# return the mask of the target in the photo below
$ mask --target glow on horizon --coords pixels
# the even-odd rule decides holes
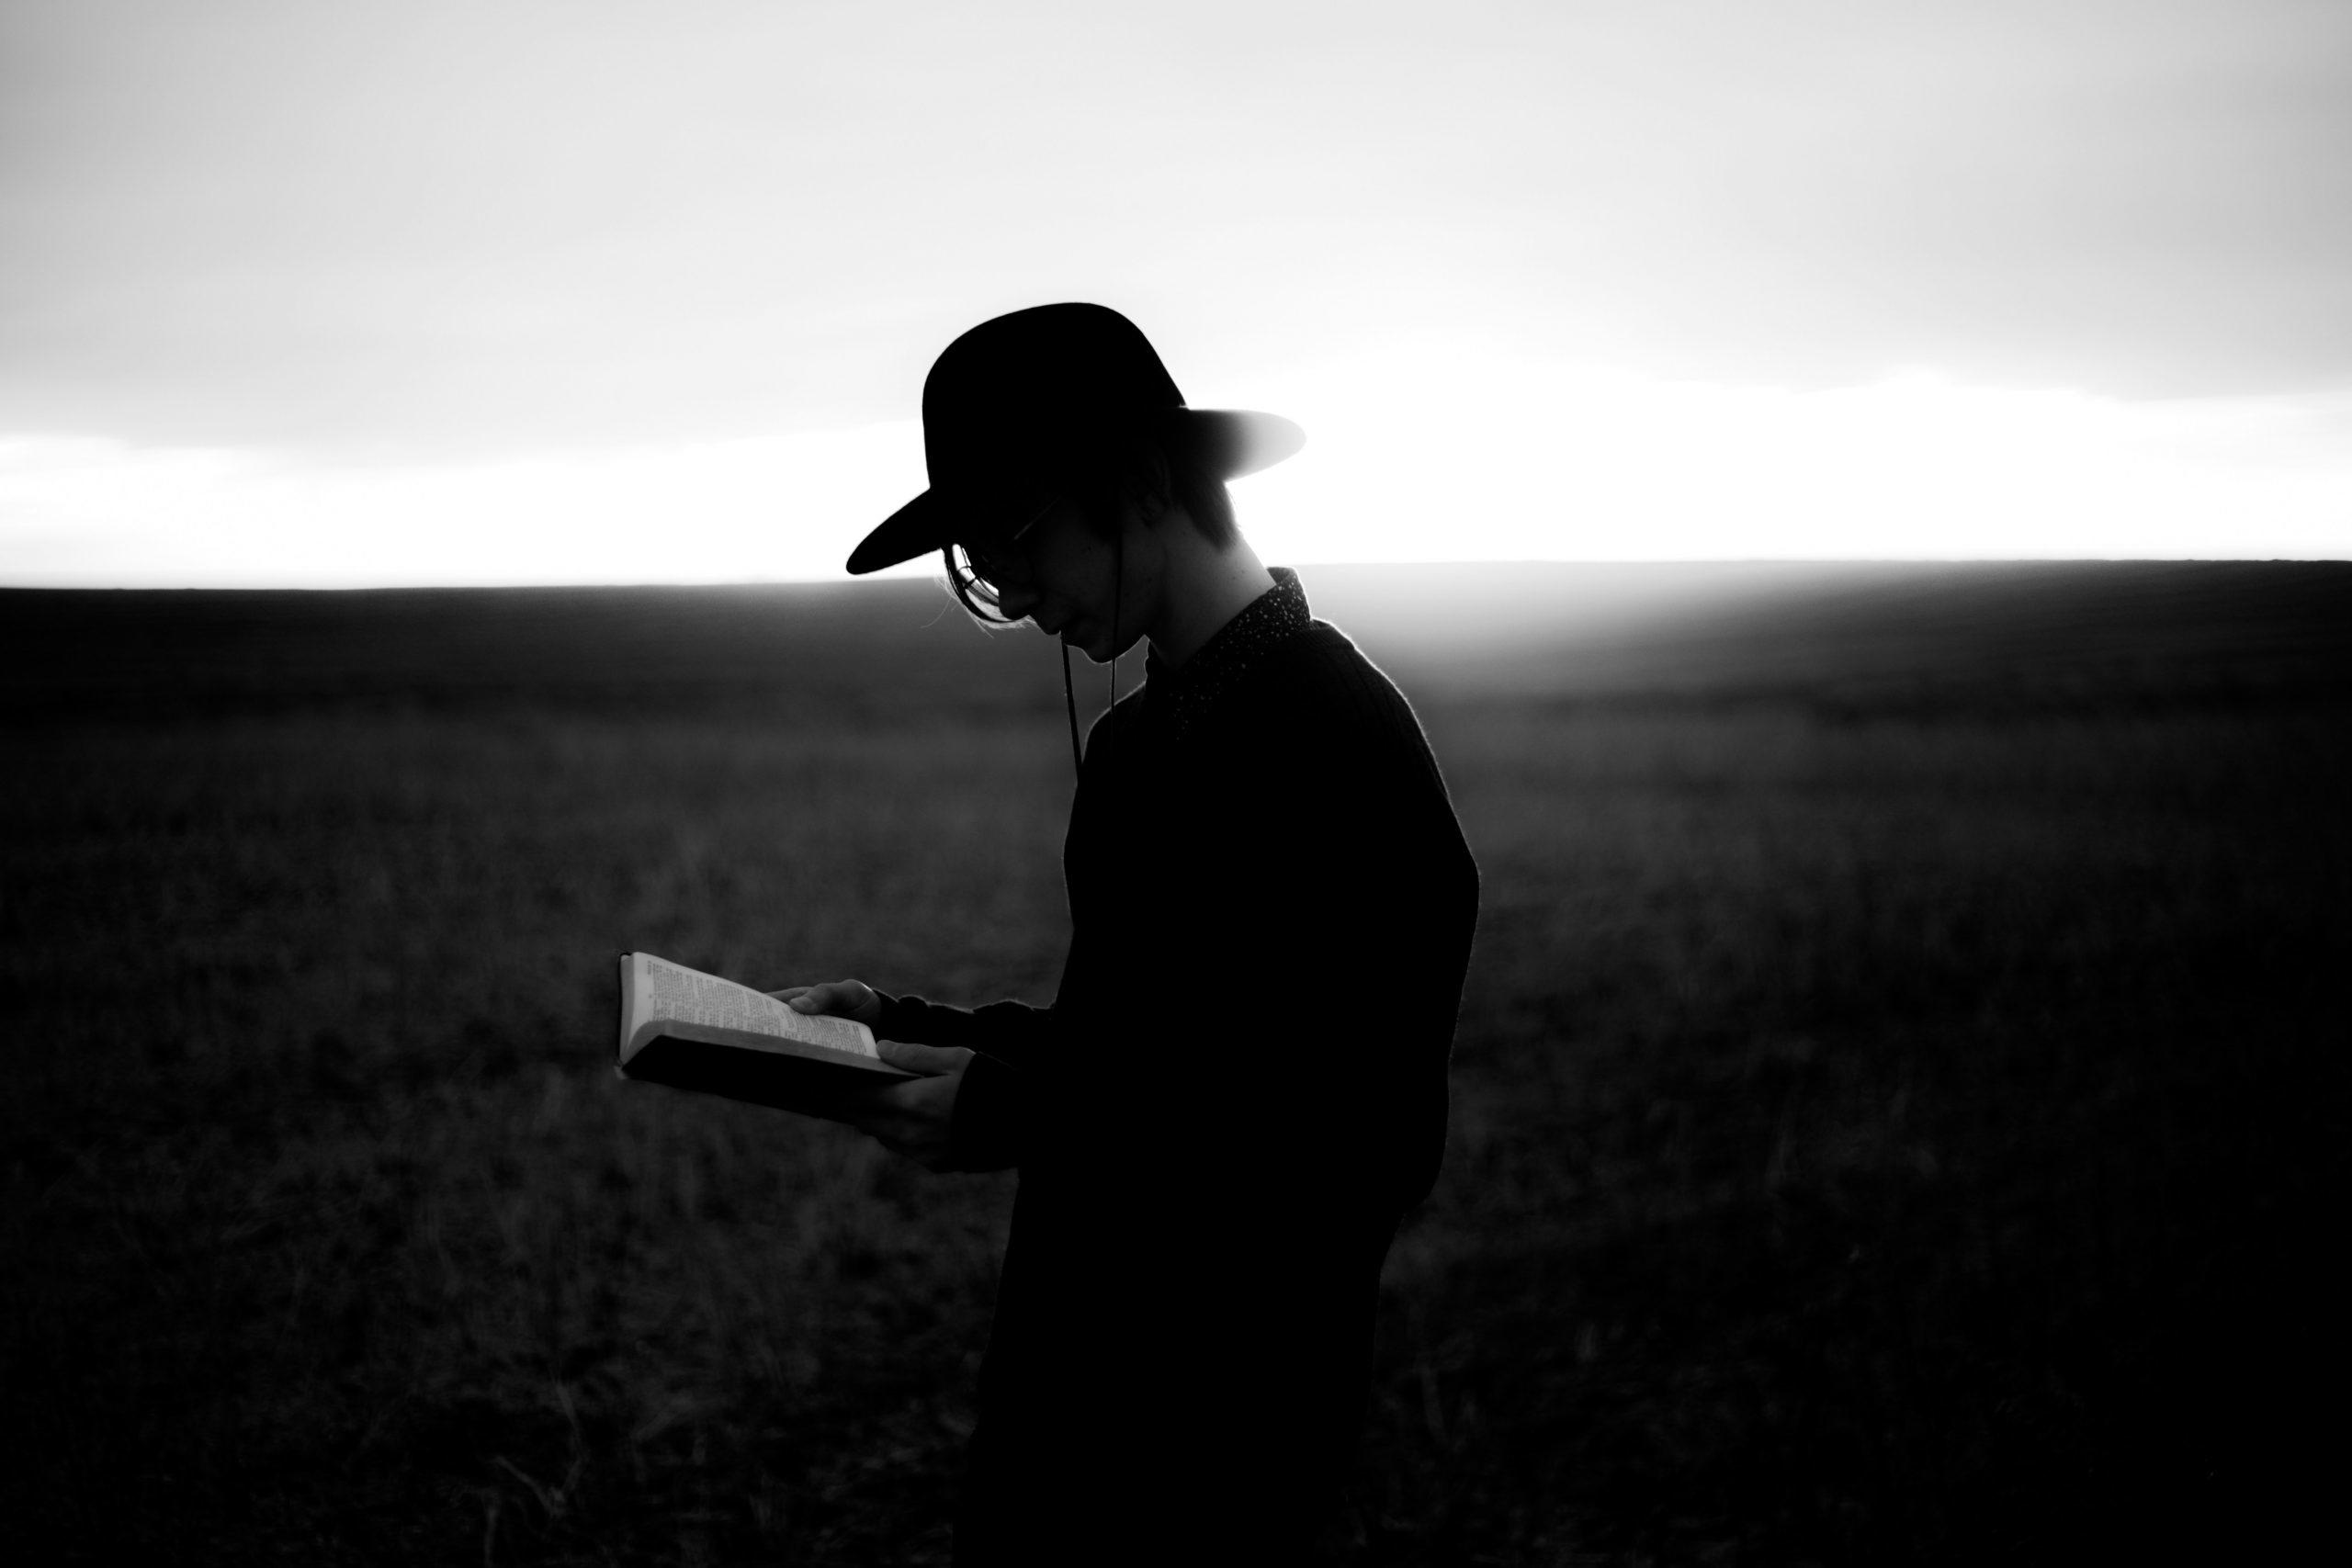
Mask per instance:
[[[0,583],[296,585],[832,580],[858,535],[923,483],[916,412],[923,369],[954,334],[997,312],[1049,299],[1096,299],[1130,313],[1199,403],[1274,409],[1307,427],[1306,451],[1238,491],[1245,528],[1272,560],[2352,556],[2352,218],[2336,176],[2352,127],[2352,8],[2335,0],[1921,0],[1906,5],[1483,1],[1441,8],[1371,0],[1120,8],[1064,0],[778,6],[748,0],[324,6],[294,1],[18,0],[0,24]]]
[[[2284,557],[2352,557],[2352,399],[2244,398],[2139,402],[2075,391],[1970,387],[1922,370],[1860,386],[1807,390],[1670,381],[1595,367],[1532,365],[1461,343],[1432,342],[1250,379],[1197,401],[1276,409],[1306,425],[1310,445],[1297,458],[1235,487],[1243,528],[1264,558],[1280,562]],[[114,440],[0,436],[0,581],[14,585],[317,587],[831,581],[860,533],[923,485],[920,425],[910,421],[772,435],[379,466],[215,449],[140,449]]]

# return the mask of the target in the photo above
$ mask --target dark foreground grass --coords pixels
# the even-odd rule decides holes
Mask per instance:
[[[1399,1558],[1419,1561],[1893,1561],[2094,1560],[2205,1532],[2226,1556],[2312,1506],[2334,1450],[2304,1445],[2346,1386],[2327,1238],[2343,1177],[2346,732],[2344,713],[1835,722],[1773,713],[1439,717],[1490,880],[1448,1179],[1397,1258],[1377,1443]]]
[[[1055,863],[1069,764],[1051,709],[912,700],[888,671],[835,659],[819,694],[738,665],[720,701],[672,670],[656,705],[481,680],[458,701],[403,701],[385,660],[351,655],[337,685],[291,701],[25,705],[0,787],[0,987],[10,1059],[0,1114],[0,1471],[12,1531],[153,1562],[938,1562],[1010,1191],[1004,1178],[929,1179],[830,1125],[618,1085],[608,1071],[612,953],[632,945],[769,984],[845,972],[968,999],[1050,993],[1065,930]],[[2142,662],[2130,701],[1973,702],[1949,678],[1808,703],[1799,683],[1568,702],[1453,694],[1424,708],[1487,879],[1445,1177],[1392,1257],[1363,1472],[1334,1557],[1393,1563],[2083,1561],[2187,1543],[2240,1558],[2318,1514],[2339,1452],[2307,1435],[2343,1406],[2345,1299],[2327,1265],[2341,1230],[2352,708],[2333,669],[2217,700],[2203,666],[2177,703]]]

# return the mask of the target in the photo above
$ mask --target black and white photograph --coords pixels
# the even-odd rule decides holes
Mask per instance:
[[[22,1563],[944,1568],[1823,1568],[2309,1561],[2343,1530],[2352,1296],[2337,1277],[2352,1123],[2352,6],[2342,0],[1209,0],[1167,7],[1061,0],[0,0],[0,1544]]]

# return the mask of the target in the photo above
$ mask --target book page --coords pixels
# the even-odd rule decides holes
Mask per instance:
[[[639,968],[632,1025],[646,1020],[672,1021],[740,1030],[802,1042],[875,1060],[880,1059],[871,1031],[856,1021],[833,1016],[804,1014],[752,988],[642,953],[632,955]]]

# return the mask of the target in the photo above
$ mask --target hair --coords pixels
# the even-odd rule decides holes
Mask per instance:
[[[1087,526],[1100,537],[1113,537],[1126,502],[1139,503],[1149,517],[1172,505],[1182,508],[1199,532],[1214,546],[1226,548],[1238,536],[1227,481],[1191,453],[1172,450],[1159,440],[1139,436],[1113,446],[1099,460],[1051,487],[1076,502]],[[948,587],[968,615],[985,626],[1010,626],[1013,620],[1001,613],[994,588],[973,570],[959,541],[941,548]]]

